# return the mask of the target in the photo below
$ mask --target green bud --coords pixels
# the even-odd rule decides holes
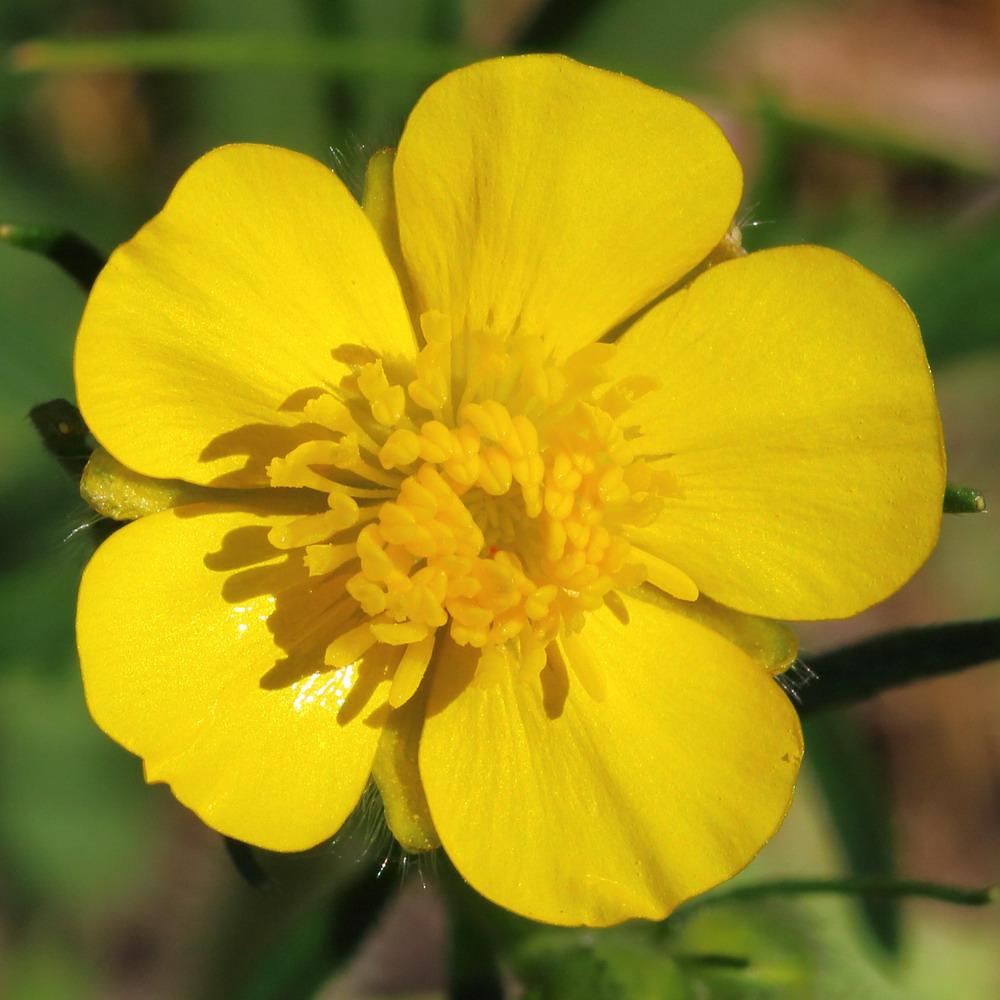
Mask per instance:
[[[978,513],[986,511],[986,500],[978,490],[968,487],[962,487],[952,483],[948,483],[945,491],[943,509],[944,513]]]

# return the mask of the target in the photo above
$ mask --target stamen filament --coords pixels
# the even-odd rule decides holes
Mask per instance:
[[[397,709],[413,696],[428,668],[438,628],[448,627],[451,641],[480,650],[474,684],[491,685],[505,672],[526,683],[565,658],[571,675],[592,698],[604,698],[608,680],[574,638],[592,611],[605,606],[623,621],[628,615],[614,588],[648,581],[681,600],[696,600],[699,588],[681,569],[649,553],[633,550],[629,534],[660,516],[666,500],[683,496],[675,476],[633,453],[628,425],[618,421],[652,384],[644,375],[615,380],[607,373],[614,346],[595,344],[558,363],[539,339],[521,331],[503,337],[493,330],[453,337],[451,317],[429,312],[420,317],[424,344],[411,364],[345,348],[334,353],[353,369],[336,390],[308,401],[303,418],[333,434],[300,445],[269,467],[272,483],[324,491],[330,510],[297,519],[271,531],[271,541],[278,549],[305,548],[305,564],[312,577],[346,573],[343,594],[349,606],[325,655],[327,666],[339,669],[353,664],[377,644],[396,665],[388,705]],[[405,647],[398,661],[388,648]]]

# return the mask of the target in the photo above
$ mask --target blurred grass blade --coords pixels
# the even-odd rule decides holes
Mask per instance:
[[[944,230],[927,228],[898,233],[900,242],[891,252],[899,258],[907,252],[902,240],[913,246],[926,245],[897,276],[890,271],[886,275],[899,290],[919,318],[929,358],[936,369],[944,363],[977,352],[995,350],[997,342],[996,277],[1000,269],[1000,227],[992,210],[971,219],[967,225],[955,225]]]
[[[730,888],[710,893],[694,901],[690,906],[722,904],[779,896],[825,894],[929,899],[964,906],[981,906],[995,903],[998,898],[998,887],[968,888],[927,881],[884,878],[784,878]]]
[[[242,990],[235,994],[238,1000],[309,1000],[319,994],[320,988],[349,963],[388,904],[396,895],[399,884],[393,879],[375,877],[370,866],[365,866],[361,877],[330,902],[322,903],[299,917],[267,948]]]
[[[809,762],[816,777],[845,857],[850,875],[857,878],[892,879],[895,875],[895,853],[889,790],[882,766],[870,743],[851,718],[841,713],[826,713],[806,721],[804,728]],[[899,902],[895,897],[862,896],[859,901],[862,915],[875,940],[892,957],[898,957],[902,937]]]
[[[758,223],[766,226],[780,219],[792,218],[794,214],[793,203],[795,186],[792,175],[795,161],[795,142],[786,121],[779,111],[777,105],[770,97],[761,95],[756,111],[759,132],[757,162],[752,185],[743,198],[744,216],[737,219],[738,224],[748,226],[743,237],[750,248],[755,249],[755,227]]]
[[[976,622],[953,623],[896,631],[814,657],[805,657],[814,677],[794,691],[799,711],[804,717],[809,759],[818,780],[853,877],[892,879],[895,872],[889,797],[879,761],[850,718],[838,713],[823,712],[813,716],[818,710],[860,701],[888,688],[923,678],[949,673],[1000,658],[1000,618]],[[899,953],[900,927],[897,899],[886,896],[867,895],[860,900],[865,918],[877,941],[892,955]]]
[[[890,632],[822,654],[803,657],[814,676],[795,690],[794,697],[800,714],[858,702],[889,688],[927,678],[955,672],[1000,658],[1000,617],[985,620],[932,625]]]
[[[970,487],[962,487],[949,482],[946,487],[943,509],[945,513],[978,513],[986,511],[986,501],[982,494]]]
[[[607,0],[544,0],[540,3],[535,2],[536,9],[513,41],[513,48],[524,51],[563,51],[569,45],[583,23],[589,20],[607,4]]]
[[[89,291],[105,263],[105,257],[91,245],[72,232],[57,226],[28,224],[0,223],[0,239],[9,244],[44,256],[56,264],[85,290]]]
[[[930,135],[894,124],[888,119],[881,121],[866,121],[855,116],[834,111],[820,104],[792,103],[783,95],[765,89],[756,95],[757,111],[767,129],[781,133],[784,139],[797,148],[805,144],[816,144],[853,149],[880,159],[904,165],[921,164],[938,164],[974,175],[992,176],[993,166],[987,157]]]
[[[320,912],[301,919],[283,935],[262,961],[251,982],[240,996],[240,1000],[308,1000],[316,995],[319,989],[332,973],[337,964],[325,958],[328,944],[329,930],[325,912]]]
[[[713,953],[703,953],[701,954],[678,954],[674,956],[674,961],[683,969],[721,969],[743,971],[748,969],[753,965],[748,957]],[[714,900],[706,898],[704,902],[711,902]]]
[[[181,34],[121,35],[105,38],[39,39],[20,44],[10,53],[10,67],[17,72],[124,69],[190,71],[248,68],[388,77],[435,76],[482,58],[486,53],[472,47],[426,42],[348,39],[326,36],[279,37],[263,34]]]
[[[439,861],[439,887],[446,905],[450,932],[448,1000],[499,1000],[504,996],[500,971],[501,956],[510,954],[524,940],[531,937],[540,925],[501,908],[481,896],[465,882],[442,851]]]
[[[475,921],[464,916],[453,908],[451,912],[450,929],[448,1000],[503,1000],[504,993],[497,958],[492,943]]]

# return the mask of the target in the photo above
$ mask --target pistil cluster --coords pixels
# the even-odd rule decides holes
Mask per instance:
[[[633,401],[656,386],[644,375],[615,379],[609,373],[615,347],[596,343],[557,363],[539,338],[520,333],[502,339],[489,331],[452,337],[447,317],[426,313],[421,322],[425,345],[410,363],[349,345],[333,354],[352,371],[340,384],[323,390],[304,406],[303,421],[316,428],[316,437],[271,464],[268,473],[273,486],[305,487],[327,494],[327,509],[271,531],[270,541],[279,549],[303,548],[310,575],[342,577],[344,596],[357,606],[325,654],[328,667],[344,668],[377,643],[401,648],[389,702],[397,707],[413,696],[427,668],[439,630],[446,629],[454,642],[480,649],[477,679],[486,682],[504,668],[526,678],[541,671],[564,635],[582,629],[587,613],[605,604],[624,615],[614,589],[650,580],[683,600],[698,597],[695,585],[679,570],[632,546],[629,532],[658,518],[666,498],[680,496],[679,485],[657,456],[638,456],[630,442],[639,434],[625,419]]]

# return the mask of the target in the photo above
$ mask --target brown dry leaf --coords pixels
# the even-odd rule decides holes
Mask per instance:
[[[948,152],[950,159],[994,170],[1000,168],[1000,7],[996,2],[935,3],[930,0],[859,0],[828,9],[769,8],[743,22],[718,51],[714,66],[725,79],[779,96],[791,112],[815,121],[874,130],[929,148]]]
[[[473,6],[468,16],[468,25],[465,37],[469,43],[489,49],[503,49],[509,44],[537,13],[546,0],[484,0]]]

